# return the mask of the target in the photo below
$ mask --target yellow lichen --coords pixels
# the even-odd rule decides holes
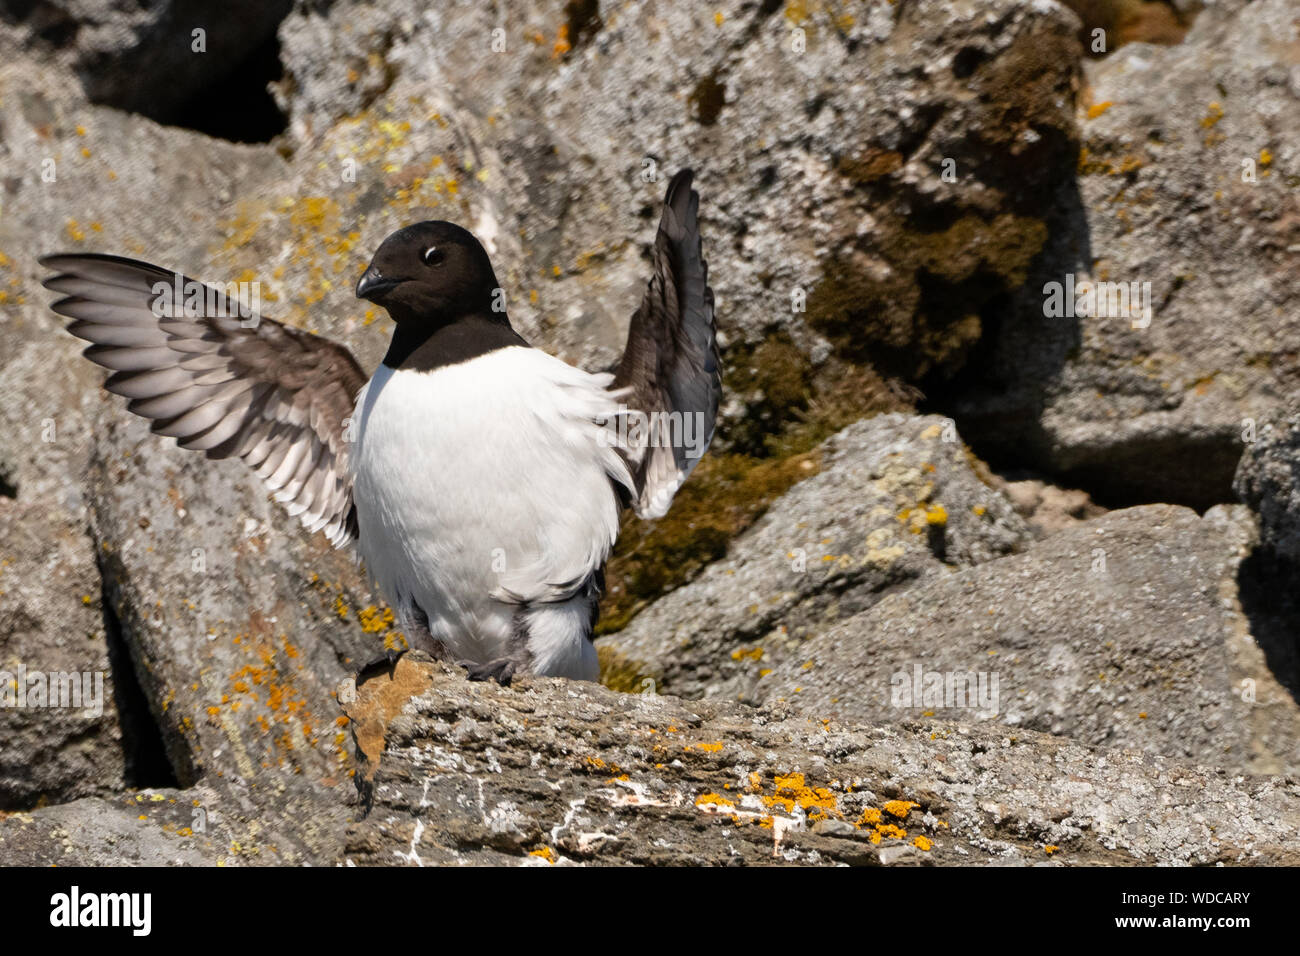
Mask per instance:
[[[883,810],[900,819],[906,819],[911,809],[921,806],[913,801],[899,800],[887,801],[883,806]]]
[[[866,807],[862,812],[861,816],[855,825],[859,827],[866,825],[873,826],[882,823],[882,815],[881,810],[873,807]]]
[[[716,793],[711,792],[699,795],[695,801],[695,806],[700,807],[714,807],[733,808],[737,805],[732,801]]]

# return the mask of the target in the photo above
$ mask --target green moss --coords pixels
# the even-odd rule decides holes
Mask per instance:
[[[766,441],[796,419],[807,406],[814,376],[811,361],[793,343],[786,332],[777,332],[755,347],[742,344],[729,350],[724,363],[724,394],[743,398],[749,411],[744,421],[733,424],[726,437],[731,448],[756,455],[767,455]]]
[[[860,254],[854,253],[846,256],[829,258],[823,263],[821,279],[809,295],[807,321],[835,345],[840,354],[856,359],[865,359],[881,350],[898,351],[909,349],[914,337],[915,317],[919,303],[919,292],[911,275],[878,276]]]
[[[1193,8],[1181,13],[1174,4],[1162,0],[1063,0],[1064,4],[1075,12],[1082,22],[1079,39],[1088,55],[1103,56],[1129,42],[1144,42],[1170,45],[1181,43],[1198,11]],[[1106,34],[1107,42],[1105,51],[1093,51],[1092,36],[1094,29],[1103,29]]]
[[[641,693],[647,688],[647,681],[652,681],[656,689],[662,682],[661,676],[642,662],[628,657],[605,644],[597,647],[600,669],[600,683],[613,690],[626,693]]]
[[[765,340],[754,352],[754,384],[763,392],[766,402],[778,409],[792,410],[804,407],[807,403],[812,370],[810,361],[790,340],[787,335],[779,335]]]
[[[855,157],[841,157],[836,163],[837,172],[856,183],[865,185],[870,184],[902,168],[904,161],[902,154],[896,151],[872,148]]]
[[[778,459],[760,459],[744,454],[707,454],[676,496],[670,513],[657,521],[643,521],[628,513],[624,520],[617,546],[606,570],[606,592],[597,633],[607,633],[621,629],[651,600],[693,578],[705,565],[724,556],[730,540],[754,523],[774,500],[799,481],[816,473],[820,462],[814,451]]]
[[[853,422],[882,412],[912,410],[915,394],[899,383],[887,381],[872,369],[833,359],[817,370],[785,334],[777,332],[755,348],[736,346],[724,360],[726,394],[755,397],[753,414],[736,423],[714,441],[716,450],[709,452],[677,494],[667,516],[651,523],[626,514],[617,545],[606,569],[606,588],[598,634],[620,630],[644,607],[663,594],[693,579],[706,564],[724,557],[731,540],[751,526],[778,497],[819,470],[818,446],[828,437]]]
[[[949,376],[959,370],[983,331],[979,312],[991,299],[1024,283],[1030,265],[1047,239],[1047,227],[1040,219],[1006,213],[987,219],[969,212],[948,223],[927,230],[902,221],[884,224],[877,245],[882,251],[879,259],[854,249],[828,259],[808,301],[808,323],[828,338],[842,356],[856,362],[870,362],[886,374],[915,382],[936,371]]]
[[[724,106],[726,105],[724,76],[720,66],[698,82],[689,97],[689,102],[699,123],[704,126],[710,126],[715,124]]]

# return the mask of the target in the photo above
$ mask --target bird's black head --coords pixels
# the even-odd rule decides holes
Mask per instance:
[[[476,238],[464,228],[446,221],[425,221],[404,228],[388,236],[379,247],[356,287],[356,295],[384,307],[397,323],[446,323],[465,315],[498,316],[502,323],[506,321],[504,312],[494,314],[493,303],[501,299],[496,278],[488,255]]]

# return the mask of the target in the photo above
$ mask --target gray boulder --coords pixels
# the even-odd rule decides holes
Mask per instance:
[[[1295,4],[1287,0],[1206,5],[1180,46],[1132,44],[1086,67],[1090,99],[1081,104],[1082,146],[1077,181],[1059,195],[1050,219],[1050,240],[1025,283],[1002,307],[978,375],[954,399],[951,408],[965,435],[986,459],[1039,468],[1066,484],[1089,489],[1106,505],[1162,500],[1203,508],[1228,499],[1248,420],[1260,423],[1294,390],[1297,371],[1294,343],[1300,335],[1300,287],[1293,278],[1300,241],[1296,199],[1300,173],[1300,74],[1276,44],[1294,30]],[[1045,286],[1067,277],[1150,286],[1150,320],[1104,314],[1049,316]]]
[[[1247,443],[1235,476],[1234,489],[1242,501],[1258,513],[1261,544],[1275,555],[1293,562],[1300,561],[1300,403],[1293,399],[1269,420],[1260,424],[1252,442]]]
[[[345,704],[360,762],[356,778],[363,801],[346,816],[327,806],[286,799],[282,805],[249,804],[204,785],[186,791],[150,790],[109,800],[95,799],[0,817],[0,853],[7,862],[35,865],[119,865],[130,863],[433,865],[709,864],[900,865],[1296,864],[1300,825],[1300,790],[1292,777],[1235,775],[1137,751],[1097,750],[1063,738],[974,722],[911,718],[875,727],[810,716],[781,705],[759,709],[718,701],[688,703],[668,696],[620,694],[591,684],[522,677],[510,688],[468,682],[454,669],[409,657],[363,683]]]
[[[1047,538],[1024,553],[926,580],[888,596],[863,613],[809,637],[798,649],[803,660],[785,660],[763,679],[754,675],[751,696],[760,701],[785,700],[807,712],[853,722],[884,722],[925,713],[952,719],[981,719],[1062,735],[1092,745],[1144,750],[1243,771],[1295,774],[1300,767],[1300,707],[1294,692],[1300,671],[1279,665],[1274,646],[1255,630],[1238,593],[1240,566],[1254,542],[1254,529],[1243,508],[1215,508],[1202,519],[1183,507],[1151,506],[1118,511]]]
[[[118,635],[109,633],[101,603],[101,582],[90,537],[85,527],[59,509],[0,499],[0,675],[0,810],[19,810],[122,790],[137,775],[127,762],[136,742],[124,740],[117,682],[126,656]]]
[[[645,250],[666,176],[685,164],[697,168],[711,277],[731,369],[776,332],[788,337],[816,395],[864,401],[842,385],[841,366],[869,365],[893,377],[947,376],[964,366],[990,305],[1018,286],[1048,237],[1043,219],[1057,188],[1073,178],[1077,136],[1073,107],[1079,67],[1076,18],[1059,5],[1002,1],[960,6],[929,0],[842,12],[728,0],[710,7],[663,4],[651,14],[549,0],[502,9],[474,4],[438,5],[398,0],[381,5],[353,2],[298,7],[280,29],[287,74],[280,88],[294,146],[326,167],[347,221],[361,211],[388,225],[414,213],[455,214],[493,239],[496,267],[521,327],[569,358],[601,367],[615,359],[645,279]],[[755,398],[733,392],[727,419],[737,430]],[[357,163],[355,187],[337,188],[347,158]],[[380,233],[363,228],[361,247],[370,247]]]
[[[987,864],[1296,864],[1300,831],[1300,791],[1293,777],[1236,776],[1134,751],[1103,751],[1035,731],[925,719],[863,725],[776,708],[759,710],[717,701],[687,703],[671,697],[618,694],[596,686],[526,678],[510,689],[467,683],[441,666],[405,659],[394,673],[364,683],[349,710],[365,764],[370,813],[348,829],[345,860],[360,865],[758,864],[953,865]]]
[[[242,189],[256,193],[288,174],[275,150],[229,144],[101,107],[87,107],[69,77],[29,63],[11,63],[0,71],[0,154],[23,174],[3,180],[5,215],[0,231],[0,269],[7,301],[0,326],[7,346],[0,359],[0,472],[25,532],[7,540],[35,598],[23,597],[15,580],[9,614],[16,623],[0,640],[6,657],[62,661],[62,644],[77,648],[87,628],[69,626],[79,613],[94,619],[99,649],[87,642],[69,662],[104,671],[103,616],[120,628],[123,654],[113,666],[144,691],[140,719],[162,740],[167,775],[182,785],[226,780],[226,798],[271,807],[298,797],[342,806],[351,794],[349,755],[333,696],[339,680],[382,650],[391,619],[366,586],[353,558],[304,533],[237,462],[211,462],[155,436],[100,387],[100,374],[78,355],[79,346],[46,307],[51,295],[39,287],[38,254],[60,250],[109,251],[138,255],[207,279],[236,278],[208,267],[224,244],[222,216]],[[103,748],[92,732],[79,746],[62,747],[70,731],[56,712],[41,712],[23,737],[47,742],[48,771],[31,774],[15,804],[28,807],[42,793],[65,799],[139,784],[121,768],[122,746],[113,723]],[[58,558],[75,573],[40,577]],[[52,759],[61,747],[88,767]],[[13,750],[14,760],[33,752],[34,743]],[[48,596],[48,611],[32,604]]]
[[[646,679],[668,692],[692,698],[751,696],[756,674],[802,658],[805,641],[837,621],[869,608],[892,590],[1014,552],[1033,539],[1007,499],[981,478],[982,465],[967,452],[952,422],[938,416],[882,415],[846,428],[823,446],[821,471],[780,498],[754,527],[732,543],[726,558],[709,566],[696,580],[650,605],[626,629],[598,641],[606,684],[636,691]]]
[[[94,437],[90,426],[103,403],[102,376],[78,354],[84,343],[63,332],[64,321],[47,309],[52,294],[41,288],[37,256],[58,251],[97,251],[136,256],[216,282],[236,276],[205,270],[206,250],[221,243],[221,212],[240,189],[258,191],[268,179],[284,174],[284,163],[274,151],[230,144],[105,108],[87,106],[75,81],[50,66],[17,59],[0,67],[0,161],[14,173],[0,179],[0,291],[3,295],[0,328],[5,347],[0,352],[0,485],[24,500],[58,502],[73,510],[83,507],[84,478]]]

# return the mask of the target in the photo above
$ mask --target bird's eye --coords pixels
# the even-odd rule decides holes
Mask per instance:
[[[422,261],[428,265],[438,265],[444,260],[445,256],[441,249],[435,246],[426,249],[421,255]]]

